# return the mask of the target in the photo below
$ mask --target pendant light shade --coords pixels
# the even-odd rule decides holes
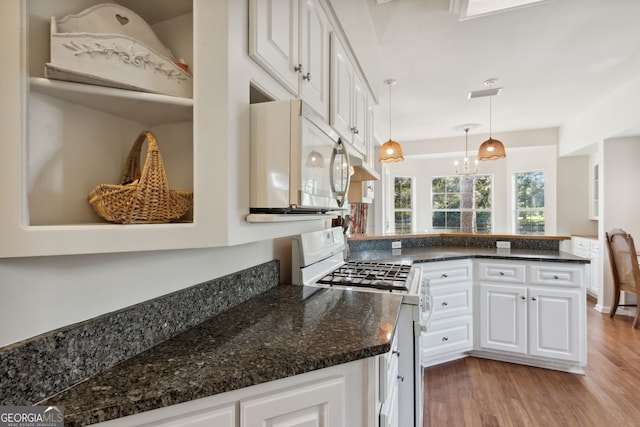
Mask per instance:
[[[398,162],[404,160],[403,152],[401,147],[399,143],[391,139],[391,87],[397,83],[394,79],[390,79],[383,82],[389,86],[389,140],[383,144],[380,148],[379,157],[379,161],[383,163]]]
[[[506,157],[505,147],[501,141],[492,138],[492,102],[491,104],[492,94],[489,97],[489,124],[490,130],[489,135],[489,139],[485,141],[480,145],[477,156],[478,160],[497,160]],[[484,82],[484,84],[490,87],[498,81],[495,79],[490,79]]]
[[[478,155],[478,160],[497,160],[506,157],[505,149],[502,143],[498,140],[490,138],[483,142],[479,148]]]
[[[402,148],[401,148],[400,144],[393,140],[389,140],[382,145],[380,149],[379,162],[398,162],[404,160]]]

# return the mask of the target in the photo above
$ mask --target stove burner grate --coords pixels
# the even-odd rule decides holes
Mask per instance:
[[[322,278],[317,282],[323,284],[373,288],[391,291],[404,291],[408,290],[408,280],[411,269],[411,265],[389,263],[367,262],[348,262]]]

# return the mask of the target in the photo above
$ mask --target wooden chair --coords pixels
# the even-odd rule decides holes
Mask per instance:
[[[609,257],[613,278],[614,288],[613,303],[609,315],[612,319],[616,312],[618,306],[638,306],[635,304],[619,304],[621,290],[635,294],[637,298],[640,297],[640,270],[634,243],[632,236],[620,229],[611,229],[606,235]],[[640,310],[638,310],[633,323],[633,328],[639,329],[640,324]]]

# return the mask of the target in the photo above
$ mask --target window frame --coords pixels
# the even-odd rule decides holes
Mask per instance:
[[[546,202],[546,175],[544,169],[533,169],[522,171],[512,173],[512,187],[513,207],[512,218],[513,222],[512,233],[519,235],[545,235],[547,226],[546,221],[547,221]],[[518,175],[531,174],[532,173],[542,173],[542,183],[543,205],[540,207],[519,208],[518,187]],[[543,219],[543,226],[541,231],[535,232],[525,232],[520,231],[519,213],[535,213],[540,212]]]
[[[416,189],[415,182],[416,180],[414,176],[397,175],[393,177],[391,201],[391,213],[393,228],[393,232],[399,234],[406,234],[411,233],[415,230],[416,218],[415,210],[416,204]],[[411,188],[410,190],[411,194],[411,208],[396,208],[395,204],[396,196],[396,179],[409,179]],[[411,218],[410,225],[410,230],[406,231],[398,231],[396,224],[396,212],[402,212],[409,213]]]
[[[494,186],[494,174],[478,174],[473,176],[474,180],[474,184],[473,191],[477,193],[475,177],[486,177],[490,179],[490,190],[489,199],[490,208],[463,208],[459,207],[454,209],[450,208],[440,209],[434,208],[434,195],[443,194],[449,194],[446,190],[444,193],[434,193],[433,188],[434,180],[439,179],[445,179],[455,178],[459,180],[466,177],[461,175],[446,175],[432,176],[430,184],[431,202],[431,228],[434,230],[442,230],[442,232],[460,232],[461,224],[459,224],[457,230],[450,228],[435,228],[433,221],[434,213],[439,212],[449,213],[450,212],[459,212],[462,218],[462,212],[472,212],[476,214],[476,220],[478,213],[488,212],[490,216],[489,225],[489,230],[478,232],[477,229],[471,232],[478,234],[491,234],[494,229]],[[463,194],[459,191],[456,193],[450,193],[453,194]]]

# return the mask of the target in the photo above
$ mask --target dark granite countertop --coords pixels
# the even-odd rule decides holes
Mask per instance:
[[[349,256],[349,261],[378,261],[409,262],[418,263],[473,258],[478,258],[554,262],[587,263],[591,260],[560,251],[549,251],[525,249],[504,249],[469,247],[448,247],[437,246],[429,247],[397,249],[350,251]]]
[[[61,405],[65,407],[65,426],[87,425],[246,387],[385,353],[390,350],[390,341],[384,330],[396,322],[402,298],[398,295],[281,285],[269,290],[99,374],[39,403],[43,405]]]

